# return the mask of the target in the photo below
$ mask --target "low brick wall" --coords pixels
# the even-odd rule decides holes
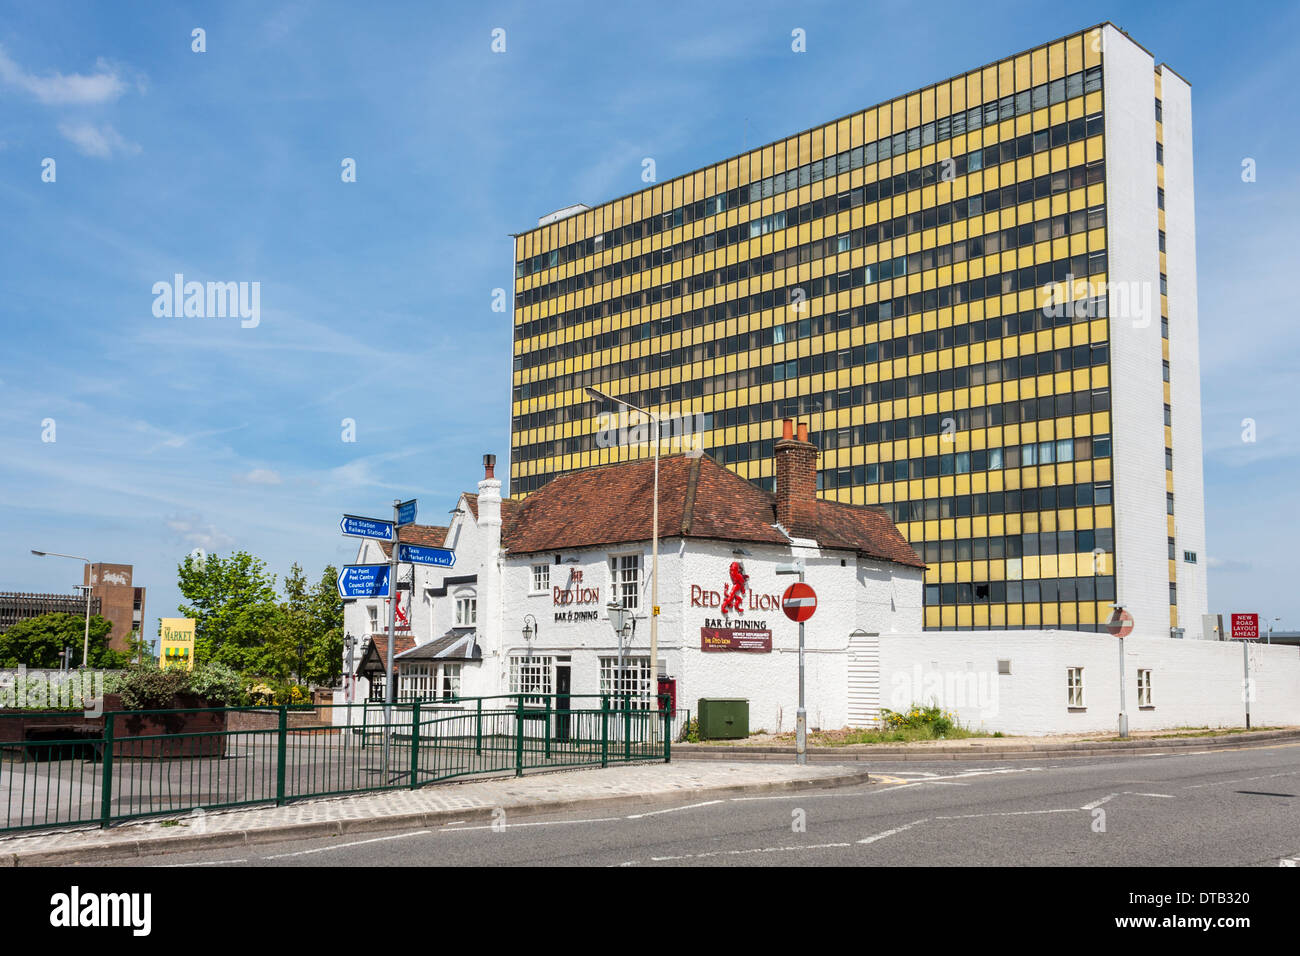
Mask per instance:
[[[277,730],[279,726],[279,709],[264,709],[233,711],[227,715],[227,730],[238,731]],[[325,729],[329,726],[320,720],[317,709],[309,710],[290,710],[287,714],[287,724],[290,730],[316,729]]]

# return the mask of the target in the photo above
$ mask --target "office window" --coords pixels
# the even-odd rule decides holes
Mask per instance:
[[[1168,547],[1168,556],[1169,560],[1176,560],[1176,554],[1175,539],[1171,537],[1167,539]]]
[[[1084,700],[1083,667],[1072,667],[1067,669],[1067,707],[1081,708],[1085,706]]]
[[[1150,669],[1137,669],[1137,698],[1139,707],[1152,707],[1152,673]]]
[[[548,591],[550,587],[549,580],[549,564],[536,564],[532,566],[532,592],[544,592]]]
[[[1158,164],[1163,164],[1164,160],[1164,155],[1163,144],[1160,142],[1156,142],[1156,158]]]
[[[1155,117],[1157,122],[1163,122],[1162,109],[1162,103],[1161,99],[1157,98],[1155,100]]]
[[[1160,276],[1160,291],[1162,295],[1168,295],[1168,286],[1167,275],[1162,273]]]
[[[1177,605],[1177,597],[1176,584],[1172,581],[1169,585],[1169,601],[1170,605]]]
[[[1197,551],[1183,551],[1184,561],[1187,563],[1194,564],[1198,563]]]
[[[1162,361],[1162,377],[1165,382],[1170,382],[1170,363],[1167,361]]]
[[[1158,230],[1158,244],[1160,252],[1166,252],[1166,233],[1162,230]]]
[[[1172,516],[1175,513],[1174,506],[1174,494],[1171,492],[1167,492],[1166,496],[1167,502],[1167,513]]]
[[[610,561],[613,590],[616,598],[624,608],[634,610],[639,608],[639,596],[641,588],[641,554],[626,554],[611,556]]]
[[[1165,191],[1162,187],[1158,187],[1157,193],[1158,209],[1165,210]]]

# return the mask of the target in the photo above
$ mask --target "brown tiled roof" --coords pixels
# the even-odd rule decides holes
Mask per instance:
[[[518,499],[510,498],[502,498],[502,519],[504,525],[519,503]],[[478,494],[465,492],[464,495],[470,510],[471,515],[476,522],[478,518]]]
[[[398,529],[398,540],[402,542],[430,547],[442,547],[449,527],[441,526],[429,526],[414,524],[404,526]],[[385,557],[391,557],[391,542],[379,542]]]
[[[502,544],[511,553],[532,553],[649,540],[652,536],[653,458],[586,469],[562,474],[514,504],[507,519],[503,517]],[[744,480],[706,455],[696,458],[678,454],[660,459],[660,538],[685,537],[741,542],[785,544],[788,540],[772,526],[776,523],[775,496]],[[815,537],[822,547],[853,551],[865,556],[914,567],[925,567],[882,509],[818,500],[816,508],[816,528],[798,529],[799,536]]]
[[[357,673],[363,672],[370,659],[374,658],[380,671],[386,671],[385,658],[387,647],[387,635],[386,631],[382,634],[374,635],[362,656],[357,668]],[[395,659],[405,652],[414,648],[416,643],[414,637],[408,633],[394,632],[394,655]]]

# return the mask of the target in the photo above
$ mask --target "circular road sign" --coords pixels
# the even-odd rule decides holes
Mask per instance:
[[[1114,636],[1123,638],[1133,631],[1134,621],[1133,617],[1127,610],[1119,609],[1112,617],[1107,624],[1108,631]]]
[[[802,582],[796,582],[785,591],[782,597],[782,608],[786,616],[793,621],[800,622],[806,621],[812,617],[817,607],[817,597],[812,587]]]

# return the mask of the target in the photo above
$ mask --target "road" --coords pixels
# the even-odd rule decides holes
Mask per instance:
[[[493,819],[480,812],[438,829],[339,837],[132,859],[134,866],[375,866],[456,865],[641,866],[899,865],[1194,866],[1279,866],[1300,860],[1300,743],[1187,754],[1060,759],[884,764],[874,785],[711,800],[696,798],[648,809],[625,803],[590,812],[570,811]]]

